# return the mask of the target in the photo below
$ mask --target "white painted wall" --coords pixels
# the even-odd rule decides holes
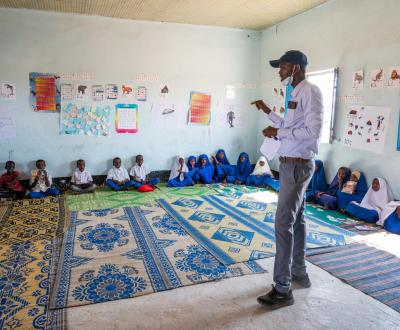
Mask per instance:
[[[180,152],[184,155],[206,153],[211,154],[221,147],[225,148],[231,161],[235,163],[240,151],[247,151],[254,162],[256,136],[251,128],[256,126],[257,114],[251,110],[247,127],[233,129],[216,127],[215,121],[217,108],[225,98],[225,85],[253,82],[259,84],[260,32],[165,23],[144,22],[24,10],[0,9],[0,82],[17,83],[17,101],[0,101],[0,103],[17,106],[17,139],[0,141],[0,161],[1,167],[8,158],[9,150],[13,150],[13,158],[25,176],[34,165],[34,161],[39,158],[45,159],[52,176],[65,176],[70,174],[77,158],[84,158],[93,174],[103,174],[112,166],[111,159],[116,156],[121,156],[124,167],[131,167],[135,154],[142,153],[148,166],[153,170],[170,169],[172,158]],[[148,103],[139,103],[139,134],[118,134],[114,132],[109,137],[103,138],[59,135],[59,114],[36,113],[30,108],[28,74],[33,71],[42,72],[89,72],[95,77],[91,83],[129,83],[137,86],[135,79],[137,74],[158,74],[162,80],[158,83],[143,83],[149,90]],[[161,83],[167,83],[171,92],[170,99],[188,108],[190,90],[212,94],[212,124],[208,127],[187,127],[183,129],[152,129],[151,108],[153,102],[157,102]],[[248,104],[258,96],[258,89],[237,89],[237,103]]]
[[[399,18],[400,8],[400,0],[332,0],[325,4],[263,31],[261,50],[261,83],[273,80],[278,81],[278,72],[269,66],[267,60],[279,58],[286,50],[297,49],[302,51],[308,56],[309,62],[308,71],[315,71],[335,67],[339,67],[338,96],[351,95],[363,95],[365,100],[365,105],[382,106],[388,106],[392,108],[389,129],[384,153],[380,154],[344,147],[341,138],[344,129],[346,104],[339,103],[337,109],[334,133],[335,139],[332,145],[321,145],[318,157],[324,160],[328,179],[332,179],[338,167],[345,165],[353,169],[360,169],[365,172],[369,183],[374,177],[381,176],[388,180],[397,198],[400,198],[400,152],[396,151],[398,123],[399,119],[400,89],[394,89],[372,90],[366,85],[362,91],[354,93],[351,87],[352,73],[358,69],[363,68],[367,78],[372,69],[383,67],[400,66],[400,22]],[[267,126],[269,121],[260,113],[258,131]],[[268,90],[262,88],[261,95],[265,97]],[[262,144],[262,136],[258,134],[258,145]],[[278,164],[274,162],[275,169]]]

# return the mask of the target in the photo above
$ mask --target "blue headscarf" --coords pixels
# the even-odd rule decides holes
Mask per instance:
[[[192,155],[193,156],[189,156],[187,163],[188,170],[191,171],[195,169],[196,165],[196,157]],[[191,160],[195,160],[195,166],[193,167],[190,163]]]
[[[206,167],[211,165],[209,161],[209,159],[207,155],[205,154],[201,154],[198,158],[198,160],[196,166],[196,167],[200,169],[202,168],[201,161],[202,159],[206,159]]]
[[[315,163],[316,169],[313,175],[312,179],[310,183],[310,188],[312,192],[323,192],[327,189],[327,185],[324,168],[323,162],[320,160],[315,160]]]
[[[333,196],[336,196],[339,189],[339,186],[338,173],[337,173],[326,192],[326,194]],[[345,178],[343,182],[344,185],[349,179],[351,174],[351,173],[350,169],[345,167],[344,166],[345,172]]]
[[[203,154],[198,157],[198,161],[196,166],[198,170],[200,182],[204,184],[208,184],[212,183],[214,172],[214,166],[210,164],[208,156],[205,154]],[[202,159],[206,159],[206,165],[205,167],[201,167],[201,161]]]
[[[216,154],[215,157],[219,163],[226,165],[230,165],[229,159],[228,161],[225,151],[223,150],[225,149],[219,149]],[[224,157],[223,158],[219,158],[219,153],[222,152],[224,153]]]
[[[252,170],[252,166],[249,160],[249,157],[247,153],[243,152],[239,155],[237,162],[235,177],[236,175],[236,178],[247,178],[250,174]],[[246,158],[245,159],[242,163],[240,159],[242,157]]]

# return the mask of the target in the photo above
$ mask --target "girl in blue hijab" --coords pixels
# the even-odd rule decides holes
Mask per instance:
[[[239,156],[238,158],[236,167],[235,172],[235,184],[245,184],[252,171],[252,166],[250,162],[248,154],[244,152],[242,152]]]
[[[215,157],[218,163],[225,165],[230,165],[230,163],[228,159],[224,150],[225,149],[219,149],[216,154]]]
[[[228,174],[231,172],[233,172],[231,175],[235,175],[234,174],[234,171],[232,171],[231,166],[229,160],[228,160],[225,152],[224,149],[219,149],[216,154],[213,158],[214,170],[214,178],[216,182],[221,182],[226,183]]]
[[[192,155],[190,156],[189,157],[187,162],[188,172],[188,177],[191,178],[194,183],[198,183],[199,179],[199,174],[196,166],[196,157]]]
[[[338,191],[337,198],[338,196],[338,206],[340,210],[344,210],[349,203],[354,201],[358,203],[362,203],[361,202],[368,190],[368,186],[364,175],[359,171],[353,171],[351,174],[350,179],[342,189]]]
[[[205,154],[203,154],[198,157],[198,161],[196,167],[198,172],[199,178],[199,182],[205,184],[211,184],[213,181],[214,170],[214,166],[210,164],[208,156]]]
[[[326,191],[327,189],[327,185],[324,168],[323,162],[320,160],[315,160],[315,171],[313,175],[306,193],[306,200],[308,201],[313,200],[317,192]]]
[[[335,177],[326,191],[320,192],[322,191],[317,191],[314,197],[314,202],[320,205],[324,206],[324,208],[335,210],[338,207],[337,202],[337,196],[339,189],[340,191],[349,179],[351,173],[350,169],[344,167],[340,167]]]

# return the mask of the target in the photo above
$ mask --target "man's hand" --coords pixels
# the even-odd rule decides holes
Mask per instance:
[[[251,105],[255,105],[256,106],[258,110],[262,110],[264,113],[269,114],[271,111],[271,109],[265,104],[263,100],[257,100],[253,102],[252,101]]]
[[[276,137],[278,133],[278,129],[274,127],[270,126],[269,126],[263,130],[263,135],[270,138],[275,137]]]

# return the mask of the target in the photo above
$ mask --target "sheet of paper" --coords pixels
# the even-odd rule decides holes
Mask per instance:
[[[180,129],[185,127],[186,121],[186,115],[184,111],[184,106],[179,103],[165,102],[159,102],[161,103],[154,104],[151,111],[152,115],[152,126],[155,128],[170,130]]]
[[[117,133],[136,133],[138,130],[138,108],[136,104],[116,104],[116,129]]]
[[[0,140],[7,139],[11,139],[16,138],[16,107],[4,106],[0,106]]]
[[[11,100],[16,100],[16,84],[10,83],[2,83],[1,90],[1,98]]]
[[[275,156],[281,144],[281,142],[280,141],[273,138],[268,138],[267,136],[264,141],[260,148],[260,152],[269,160],[272,160]]]
[[[64,102],[64,100],[69,100],[69,101],[73,100],[74,92],[74,85],[72,84],[68,84],[65,83],[61,84],[61,98]]]

